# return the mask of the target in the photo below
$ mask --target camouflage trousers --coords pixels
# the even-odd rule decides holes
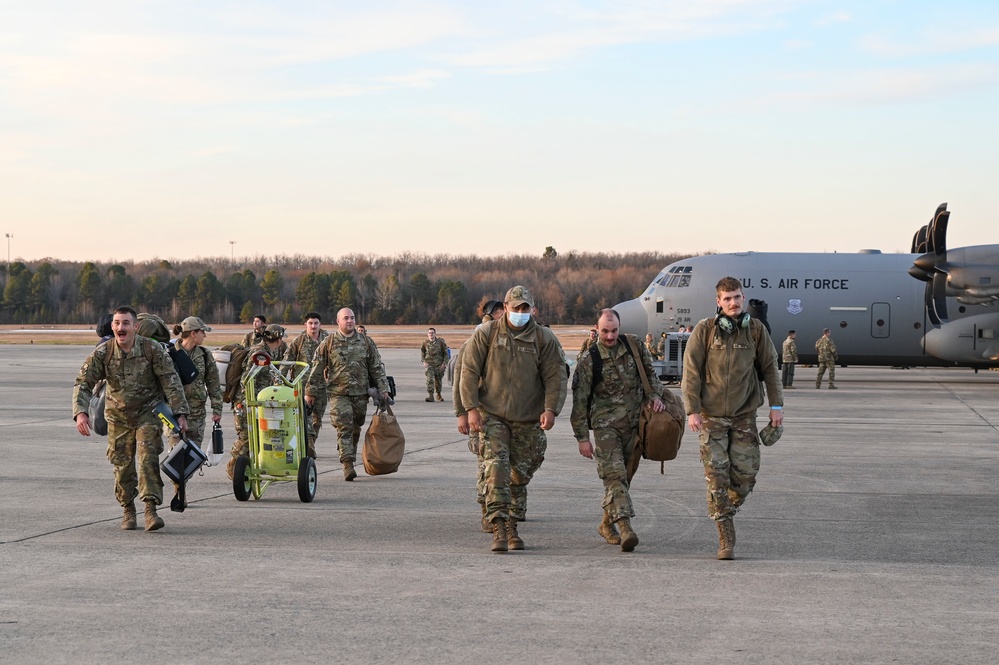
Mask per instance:
[[[487,522],[497,518],[522,520],[526,519],[527,501],[527,485],[543,462],[547,446],[547,437],[538,422],[514,423],[484,412],[480,408],[479,413],[483,420],[482,431],[480,435],[480,451]]]
[[[107,456],[114,469],[116,498],[122,506],[131,505],[137,495],[142,501],[155,501],[157,505],[163,503],[163,482],[160,474],[159,459],[164,447],[160,423],[130,427],[126,425],[108,422],[108,443]]]
[[[825,362],[818,362],[818,371],[816,379],[816,386],[817,388],[821,386],[822,378],[827,368],[829,371],[829,385],[834,385],[835,379],[835,363]]]
[[[232,456],[249,455],[248,432],[248,425],[245,405],[241,402],[237,402],[233,404],[234,424],[236,435],[236,439],[231,450]]]
[[[629,490],[629,482],[627,472],[627,464],[635,450],[637,438],[637,423],[634,428],[628,423],[594,430],[595,444],[595,454],[598,477],[602,480],[604,487],[603,510],[608,514],[611,521],[635,516]]]
[[[315,445],[319,430],[321,429],[328,402],[328,398],[326,394],[321,394],[316,397],[313,403],[311,412],[306,419],[306,433],[308,449],[308,453],[315,458]]]
[[[332,426],[337,430],[337,445],[340,462],[351,461],[356,461],[356,455],[361,429],[365,421],[368,401],[368,395],[349,396],[329,395],[329,411]]]
[[[441,366],[428,366],[425,371],[426,377],[426,388],[428,393],[434,393],[439,394],[441,393],[444,370]]]
[[[473,450],[472,437],[475,437],[474,450],[478,463],[479,471],[475,479],[475,501],[481,506],[486,506],[486,462],[482,457],[482,453],[479,447],[479,434],[470,434],[468,441],[468,449]],[[525,486],[522,493],[518,488],[511,486],[512,495],[511,500],[515,508],[514,512],[521,521],[527,519],[527,487]],[[541,463],[545,461],[545,452],[548,448],[548,437],[542,429],[541,434],[544,440],[540,447],[541,457],[535,461],[534,467],[530,470],[530,475],[534,478],[534,472],[541,468]]]
[[[709,517],[715,521],[731,518],[739,509],[755,486],[760,464],[759,438],[756,423],[756,413],[730,418],[704,416],[700,433],[700,455],[707,483],[707,498]]]
[[[795,370],[795,362],[784,361],[782,369],[782,387],[788,387],[793,385]]]

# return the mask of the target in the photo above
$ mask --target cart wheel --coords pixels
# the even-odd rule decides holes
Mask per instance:
[[[259,500],[262,495],[262,481],[258,480],[254,480],[250,482],[251,492],[254,500]]]
[[[248,477],[249,458],[245,456],[239,456],[234,466],[233,479],[233,489],[235,497],[240,501],[247,501],[250,497],[250,490],[251,482]]]
[[[307,503],[312,502],[315,496],[317,484],[317,471],[314,459],[310,457],[303,457],[301,460],[298,473],[298,491],[301,501]]]

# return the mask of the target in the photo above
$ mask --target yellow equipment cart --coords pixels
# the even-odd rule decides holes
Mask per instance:
[[[314,500],[318,476],[315,460],[307,455],[305,391],[302,384],[308,372],[298,371],[294,380],[289,380],[278,372],[271,371],[267,366],[272,364],[270,357],[263,353],[257,353],[252,360],[250,367],[242,378],[246,404],[249,455],[237,458],[232,479],[234,495],[240,501],[246,501],[251,497],[258,500],[270,483],[297,481],[300,501],[308,503]],[[262,371],[269,371],[275,379],[275,385],[264,388],[255,394],[254,378]],[[309,367],[304,362],[280,361],[272,365]]]

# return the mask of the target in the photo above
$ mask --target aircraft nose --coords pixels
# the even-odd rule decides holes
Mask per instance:
[[[618,303],[614,308],[620,316],[621,322],[620,328],[621,332],[644,337],[648,331],[648,314],[638,299]]]

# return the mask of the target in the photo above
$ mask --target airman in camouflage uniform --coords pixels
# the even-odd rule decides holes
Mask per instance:
[[[266,316],[259,314],[253,318],[253,329],[245,335],[241,342],[241,345],[248,348],[255,346],[263,342],[263,333],[267,325]]]
[[[602,361],[600,380],[594,384],[592,352],[579,355],[573,379],[573,400],[571,424],[581,455],[590,459],[596,458],[597,472],[604,485],[603,516],[597,531],[610,544],[620,544],[623,552],[633,551],[639,542],[630,522],[634,512],[629,492],[628,463],[635,450],[641,406],[645,399],[652,400],[654,410],[660,412],[666,410],[661,398],[663,388],[654,370],[649,349],[632,336],[631,343],[639,357],[633,356],[619,336],[620,320],[612,309],[604,309],[597,322],[599,340],[595,347]],[[637,362],[644,367],[652,393],[646,395]],[[590,440],[589,429],[594,431],[595,445]]]
[[[799,361],[795,339],[796,331],[790,330],[787,337],[782,344],[782,361],[783,365],[781,370],[782,386],[785,388],[794,389],[793,382],[794,378],[795,366]]]
[[[421,346],[421,361],[424,365],[426,377],[426,385],[428,396],[425,401],[430,402],[434,401],[436,395],[436,401],[444,401],[441,392],[443,377],[448,361],[448,347],[444,339],[437,337],[435,328],[430,327],[427,334],[428,338]]]
[[[311,364],[316,350],[319,346],[328,336],[328,332],[321,328],[321,315],[317,312],[310,312],[305,315],[305,330],[289,344],[285,359],[289,361],[297,361]],[[315,445],[318,433],[321,428],[327,404],[327,397],[324,391],[320,391],[315,402],[312,406],[306,424],[307,445],[308,449],[307,454],[315,459],[317,455]],[[298,371],[308,372],[309,368],[288,368],[288,378],[292,379]]]
[[[815,385],[816,389],[820,388],[824,373],[828,368],[829,374],[828,389],[837,389],[835,383],[835,371],[838,354],[835,344],[831,337],[831,329],[825,328],[822,336],[815,342],[815,347],[818,357],[818,371]]]
[[[594,329],[590,329],[588,333],[588,337],[583,343],[580,348],[580,354],[581,354],[587,351],[589,347],[597,341],[597,331]]]
[[[465,346],[459,388],[462,409],[467,417],[467,431],[480,432],[480,450],[485,464],[487,520],[493,524],[494,534],[491,550],[498,553],[525,548],[517,530],[517,522],[524,519],[526,511],[527,485],[543,459],[546,440],[542,433],[552,427],[564,401],[566,379],[561,348],[552,332],[538,324],[532,316],[533,298],[524,286],[515,286],[507,292],[504,303],[506,314],[503,319],[486,323],[477,328]],[[464,434],[462,424],[459,418],[459,431]]]
[[[652,360],[662,360],[662,352],[661,347],[654,339],[652,333],[647,333],[645,340],[645,346]]]
[[[720,310],[718,315],[699,321],[689,339],[684,352],[682,391],[690,429],[700,435],[700,457],[705,470],[709,516],[716,522],[719,533],[718,559],[729,560],[734,558],[735,532],[733,518],[754,487],[760,464],[759,440],[756,423],[756,409],[764,403],[762,388],[764,382],[770,405],[769,421],[775,427],[781,426],[783,416],[783,395],[777,371],[776,351],[764,325],[744,312],[745,298],[740,280],[726,276],[716,284],[716,302]]]
[[[207,405],[211,402],[213,422],[220,422],[223,405],[222,391],[218,367],[211,352],[202,345],[207,333],[213,330],[199,318],[191,316],[185,319],[173,329],[174,334],[180,336],[174,347],[184,350],[191,359],[198,373],[194,381],[183,387],[190,411],[187,419],[187,438],[200,446],[203,441],[206,427]],[[170,431],[171,448],[179,442],[179,438],[174,432]]]
[[[231,450],[231,458],[227,465],[227,474],[232,480],[237,457],[249,455],[249,439],[245,388],[241,377],[236,394],[233,399],[234,424],[237,438]],[[284,359],[283,353],[287,346],[282,340],[286,329],[276,324],[270,324],[265,329],[262,336],[262,342],[251,347],[245,357],[243,365],[242,378],[253,365],[253,356],[259,352],[263,352],[270,356],[272,362],[278,362]],[[253,395],[255,396],[266,387],[273,385],[284,385],[276,365],[270,364],[257,373],[253,380]]]
[[[152,409],[164,400],[170,405],[182,430],[187,428],[188,405],[181,382],[168,353],[162,345],[136,334],[137,320],[135,311],[129,307],[118,307],[111,322],[114,338],[98,346],[86,359],[75,382],[73,396],[73,414],[79,434],[89,437],[91,426],[87,410],[95,385],[102,380],[106,380],[106,418],[108,422],[108,441],[107,456],[114,468],[116,497],[124,510],[122,528],[128,530],[136,529],[135,497],[139,496],[145,504],[145,530],[150,531],[162,528],[165,522],[156,514],[156,507],[163,502],[163,485],[159,467],[159,455],[163,452],[162,425]]]
[[[315,352],[306,387],[306,403],[313,405],[321,392],[328,394],[331,423],[337,430],[338,450],[345,481],[352,481],[357,475],[354,467],[361,428],[365,421],[369,387],[375,386],[382,400],[389,400],[389,390],[385,372],[377,347],[367,336],[358,334],[355,328],[355,314],[348,308],[342,308],[337,315],[338,329],[327,337]]]

